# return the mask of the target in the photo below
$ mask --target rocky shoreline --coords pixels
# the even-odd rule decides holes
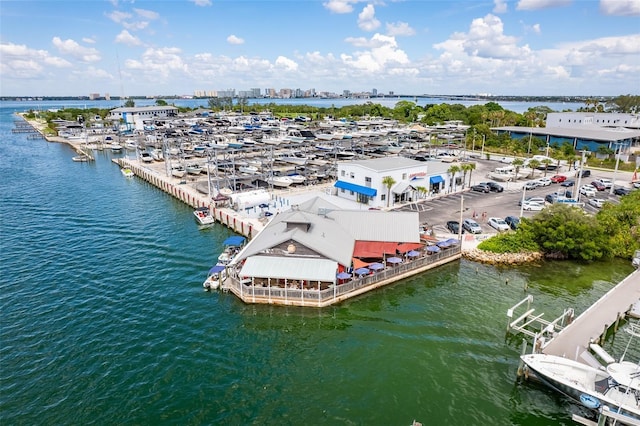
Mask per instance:
[[[485,251],[475,248],[468,250],[463,250],[462,256],[470,260],[482,263],[494,265],[517,265],[542,261],[544,257],[541,252],[504,253],[494,253]]]

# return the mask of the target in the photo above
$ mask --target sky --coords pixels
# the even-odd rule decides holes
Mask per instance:
[[[213,92],[227,90],[274,89],[313,90],[317,93],[370,92],[416,95],[477,94],[546,96],[551,95],[614,96],[624,94],[640,94],[640,0],[287,0],[95,0],[87,1],[43,0],[0,0],[0,96],[87,96],[91,93],[131,96],[193,95],[197,91]]]

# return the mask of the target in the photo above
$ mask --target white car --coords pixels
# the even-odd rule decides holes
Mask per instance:
[[[523,204],[523,210],[530,211],[539,211],[543,210],[545,205],[541,203],[530,201],[525,201]]]
[[[526,190],[531,190],[541,186],[539,182],[537,181],[529,181],[524,184],[525,191]]]
[[[636,182],[634,182],[633,185],[634,188],[639,189],[640,189],[640,181]]]
[[[588,204],[592,206],[597,208],[601,208],[605,202],[605,200],[601,199],[593,198],[588,201]]]
[[[550,186],[552,182],[550,178],[546,177],[542,177],[537,180],[540,186]]]
[[[488,220],[488,224],[492,227],[498,231],[506,231],[510,229],[510,227],[502,218],[494,217],[490,217]]]
[[[584,185],[579,189],[580,194],[584,195],[588,197],[593,197],[595,196],[597,192],[595,188],[591,185]]]
[[[611,179],[605,178],[599,178],[601,179],[596,179],[596,182],[598,182],[606,188],[604,189],[609,189],[613,186],[613,182]]]

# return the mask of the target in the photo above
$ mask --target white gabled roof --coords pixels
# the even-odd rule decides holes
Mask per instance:
[[[313,259],[290,257],[262,256],[253,256],[247,259],[240,272],[239,275],[243,277],[268,277],[276,279],[288,279],[305,280],[315,282],[319,281],[330,282],[335,282],[338,265],[337,262],[326,259]]]
[[[365,241],[408,242],[420,242],[419,233],[419,216],[418,212],[402,212],[392,211],[388,212],[380,211],[338,211],[329,212],[327,216],[334,219],[337,224],[343,229],[348,230],[349,234],[356,240]]]
[[[373,170],[377,172],[383,172],[416,167],[422,167],[426,169],[424,162],[403,157],[398,157],[391,156],[387,157],[364,160],[356,160],[342,164],[348,165],[350,164]]]

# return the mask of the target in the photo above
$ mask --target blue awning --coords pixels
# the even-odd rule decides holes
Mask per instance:
[[[223,241],[223,245],[228,246],[241,246],[245,243],[246,238],[242,236],[232,236]]]
[[[444,179],[439,175],[435,175],[437,176],[431,176],[430,179],[430,183],[432,184],[436,184],[443,183],[444,181]]]
[[[358,185],[338,180],[334,185],[337,188],[348,190],[361,194],[372,197],[376,196],[377,192],[376,189]]]

